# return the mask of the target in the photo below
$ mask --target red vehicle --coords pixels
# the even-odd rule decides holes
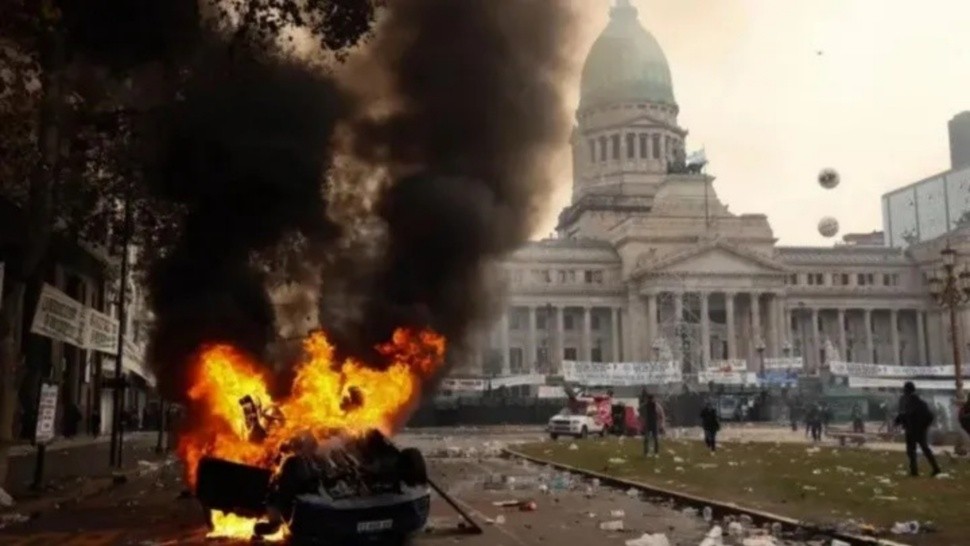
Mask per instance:
[[[612,394],[590,396],[578,394],[567,388],[568,403],[566,408],[550,419],[547,429],[552,439],[556,439],[559,435],[583,438],[590,434],[604,435],[613,427]]]
[[[610,431],[612,434],[622,436],[636,436],[642,434],[642,423],[636,407],[620,403],[612,405],[612,425]]]

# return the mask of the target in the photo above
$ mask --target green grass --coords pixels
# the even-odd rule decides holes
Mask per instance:
[[[919,478],[908,477],[905,453],[845,448],[812,448],[808,444],[742,443],[724,443],[712,457],[700,441],[662,441],[661,458],[643,458],[639,439],[607,439],[599,440],[545,442],[520,446],[518,450],[531,456],[670,489],[762,510],[812,523],[827,525],[853,519],[886,529],[897,521],[933,521],[939,529],[936,533],[895,537],[907,543],[929,546],[970,544],[970,463],[949,460],[937,452],[940,463],[951,479],[929,479],[929,468],[921,458],[920,469],[925,475]],[[573,442],[579,446],[578,450],[568,449]],[[627,462],[609,462],[621,458]]]

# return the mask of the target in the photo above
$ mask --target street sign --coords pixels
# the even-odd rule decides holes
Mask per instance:
[[[57,406],[58,388],[57,384],[47,383],[43,383],[41,387],[38,405],[37,418],[34,440],[35,444],[46,444],[55,438],[54,427]]]

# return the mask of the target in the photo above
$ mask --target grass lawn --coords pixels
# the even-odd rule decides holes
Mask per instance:
[[[713,457],[700,441],[678,440],[662,441],[661,458],[643,458],[640,439],[559,440],[518,446],[517,450],[532,456],[581,468],[762,510],[813,523],[835,524],[852,518],[884,529],[899,521],[933,521],[939,529],[936,533],[896,537],[900,542],[930,546],[970,544],[970,467],[967,462],[952,461],[937,452],[938,459],[950,479],[929,479],[929,468],[920,460],[923,478],[908,477],[905,453],[846,448],[812,448],[809,444],[765,443],[724,443]],[[575,442],[577,450],[568,449]]]

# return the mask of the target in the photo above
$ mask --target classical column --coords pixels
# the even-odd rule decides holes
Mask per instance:
[[[766,323],[766,357],[775,357],[780,356],[780,344],[778,341],[778,325],[777,302],[777,294],[770,292],[767,295],[765,311],[766,313],[765,319]]]
[[[646,310],[648,331],[646,353],[641,353],[641,355],[646,354],[645,360],[649,361],[653,359],[653,345],[659,340],[659,335],[657,317],[658,310],[657,303],[657,295],[652,293],[647,296],[647,306]]]
[[[565,308],[557,306],[553,308],[553,312],[555,323],[555,331],[553,347],[553,353],[551,361],[557,373],[562,371],[562,363],[564,359],[564,316]]]
[[[706,292],[700,292],[701,315],[700,320],[701,321],[702,351],[702,367],[707,368],[711,360],[710,347],[710,335],[709,312],[709,298],[710,294]]]
[[[753,342],[756,346],[759,342],[764,343],[765,341],[761,326],[760,301],[760,295],[756,292],[752,292],[750,295]]]
[[[684,318],[684,292],[677,291],[673,293],[674,299],[674,322],[676,326],[683,322]]]
[[[847,346],[845,324],[845,310],[842,308],[838,308],[838,317],[839,349],[839,356],[843,361],[847,361]]]
[[[611,337],[612,341],[611,354],[611,362],[621,362],[620,351],[620,342],[619,315],[620,317],[619,309],[620,308],[614,307],[611,310]]]
[[[734,304],[735,294],[727,291],[724,295],[725,301],[726,322],[727,336],[727,359],[736,359],[736,346],[735,323],[735,311]]]
[[[924,366],[929,365],[929,360],[927,354],[927,348],[925,336],[925,321],[924,312],[918,309],[915,311],[916,315],[917,343],[918,345],[918,357],[920,360],[920,365]]]
[[[890,316],[891,342],[893,354],[892,361],[894,365],[898,366],[901,364],[900,357],[900,348],[898,328],[898,309],[890,309]]]
[[[586,362],[592,362],[592,356],[591,351],[592,347],[591,324],[591,308],[587,306],[583,308],[583,328],[582,347],[583,355],[582,359]]]
[[[536,355],[537,351],[536,313],[535,306],[528,306],[528,329],[527,352],[524,364],[529,373],[533,373],[536,371],[537,357]]]
[[[874,363],[875,358],[873,357],[874,349],[872,326],[872,309],[864,309],[864,322],[866,338],[866,346],[867,350],[866,359],[861,362]]]
[[[509,309],[506,309],[502,315],[500,325],[500,346],[502,353],[502,375],[511,375],[510,365],[509,329]]]
[[[811,308],[812,334],[813,360],[815,364],[814,368],[816,371],[820,369],[822,364],[821,359],[821,345],[819,325],[819,309],[815,308]]]

